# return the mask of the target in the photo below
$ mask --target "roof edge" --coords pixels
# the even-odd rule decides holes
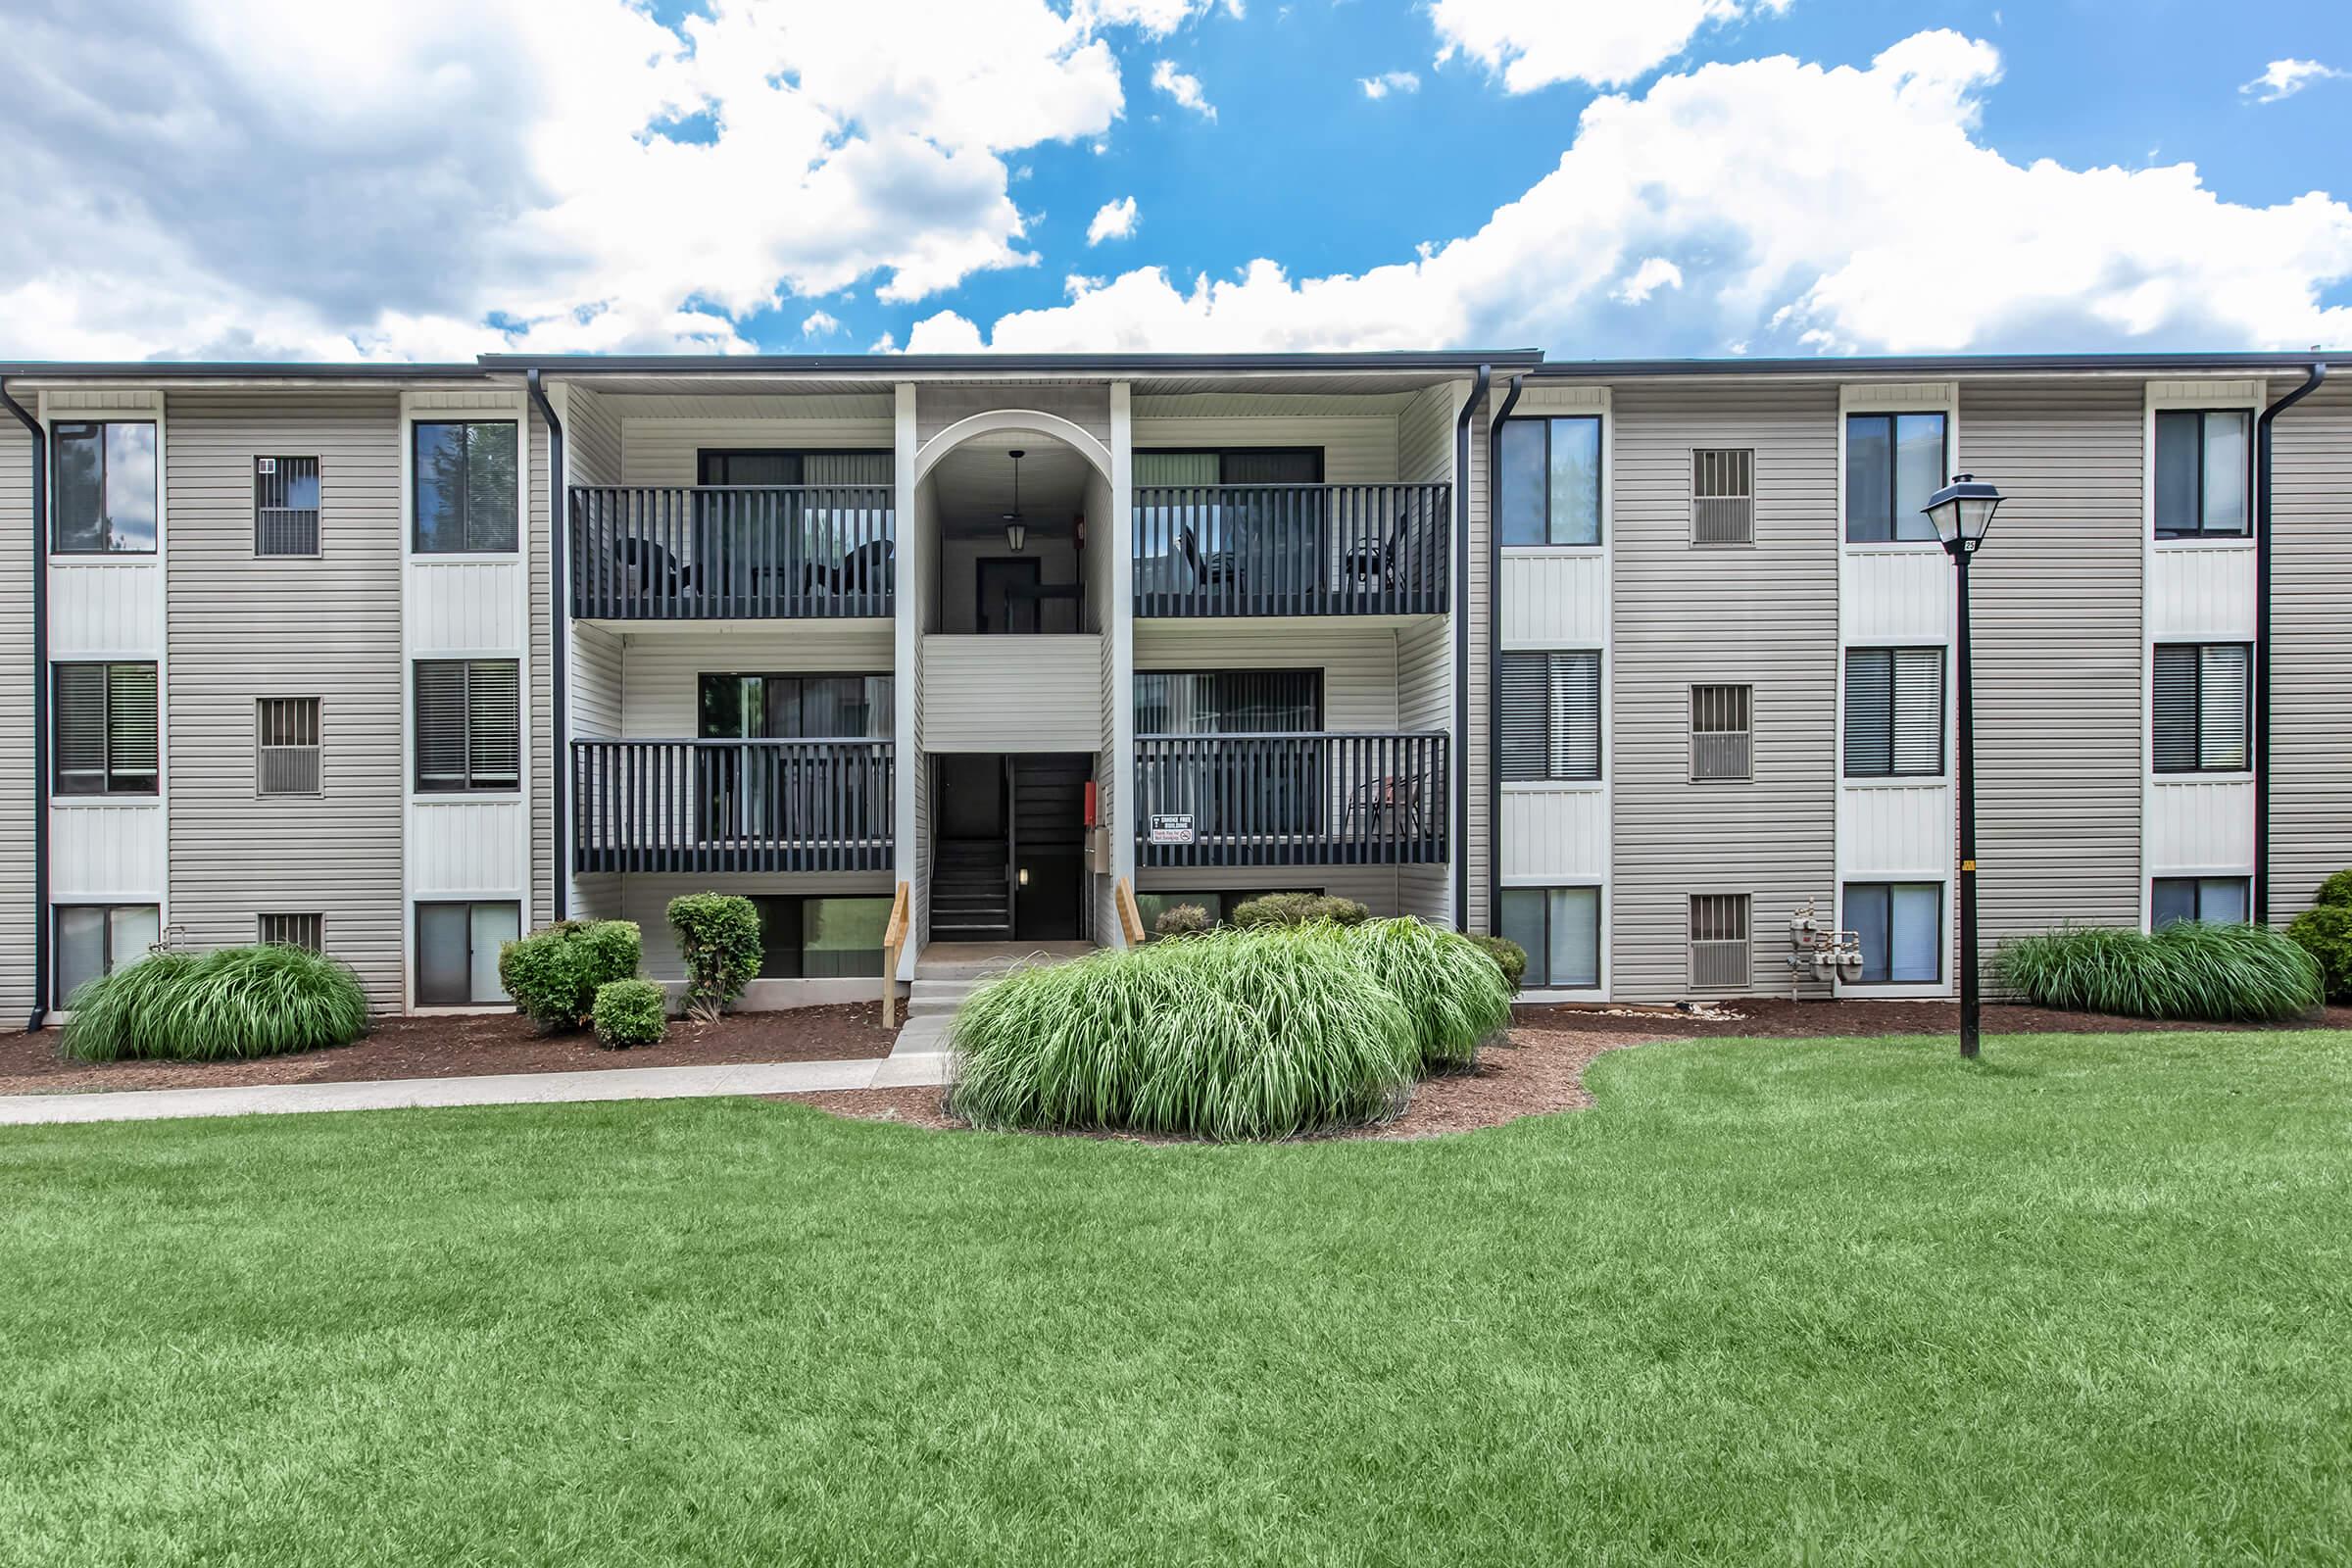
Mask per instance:
[[[2281,351],[1896,356],[1546,361],[1528,373],[1535,378],[1603,379],[1640,377],[1913,374],[2142,372],[2235,370],[2274,373],[2298,373],[2316,362],[2352,363],[2344,351],[2314,350],[2300,353]]]

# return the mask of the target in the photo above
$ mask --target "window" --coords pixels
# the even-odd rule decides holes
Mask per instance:
[[[1751,968],[1749,942],[1750,898],[1744,894],[1692,895],[1689,902],[1689,983],[1694,988],[1745,988],[1750,984]]]
[[[161,939],[160,910],[156,905],[84,905],[54,907],[56,996],[68,1006],[74,992],[87,982],[146,956]]]
[[[1855,648],[1846,652],[1844,773],[1847,777],[1934,777],[1943,773],[1943,650],[1936,648]]]
[[[2154,651],[2153,766],[2156,772],[2235,772],[2249,769],[2251,750],[2249,686],[2250,651],[2249,644],[2159,644]]]
[[[1745,545],[1753,543],[1753,452],[1749,449],[1695,449],[1692,454],[1692,496],[1691,540],[1692,545]]]
[[[829,674],[825,675],[705,673],[699,677],[698,734],[704,739],[888,739],[895,734],[894,677],[886,674]]]
[[[893,452],[874,450],[813,451],[775,449],[703,449],[698,452],[698,483],[707,486],[804,486],[888,485],[893,482],[895,464]]]
[[[2155,528],[2159,537],[2178,538],[2244,536],[2247,532],[2252,472],[2251,414],[2241,411],[2165,411],[2155,415]]]
[[[300,948],[315,953],[323,952],[323,915],[316,912],[302,913],[263,913],[258,918],[258,940],[263,944]]]
[[[1693,781],[1745,781],[1751,777],[1751,685],[1701,685],[1690,688],[1690,776]]]
[[[1134,677],[1135,732],[1146,735],[1182,734],[1314,732],[1322,729],[1322,669],[1321,668],[1209,671],[1138,671]]]
[[[255,555],[262,557],[314,557],[319,554],[320,501],[319,461],[315,457],[257,457],[254,477]]]
[[[1505,888],[1500,891],[1498,935],[1521,946],[1529,960],[1521,984],[1536,989],[1596,989],[1600,983],[1600,890],[1595,887]]]
[[[1322,448],[1252,447],[1249,448],[1135,451],[1131,482],[1140,487],[1280,484],[1314,485],[1324,482],[1324,453]]]
[[[273,698],[257,700],[257,793],[261,795],[318,795],[321,790],[320,700],[317,698]]]
[[[415,668],[415,738],[416,789],[432,792],[519,789],[520,730],[517,661],[510,660],[437,660],[416,662]]]
[[[157,794],[160,770],[158,679],[156,663],[87,663],[54,664],[52,720],[55,793],[63,795]]]
[[[1504,546],[1597,545],[1601,543],[1601,419],[1597,415],[1551,418],[1516,418],[1504,420],[1500,439],[1498,541]]]
[[[1946,417],[1943,414],[1849,415],[1845,424],[1846,494],[1845,498],[1846,539],[1849,543],[1936,540],[1935,528],[1921,509],[1944,481],[1946,470]]]
[[[500,947],[520,937],[518,903],[507,902],[419,903],[416,907],[416,993],[418,1005],[491,1004],[511,1001],[499,978]]]
[[[884,941],[893,901],[890,897],[807,897],[754,896],[761,923],[762,956],[759,977],[800,979],[881,976],[884,966]]]
[[[2245,923],[2249,918],[2249,879],[2245,877],[2179,877],[2153,879],[2151,891],[2151,929],[2159,930],[2179,920],[2212,923]]]
[[[462,422],[418,422],[414,426],[415,554],[512,553],[517,549],[518,460],[516,424],[513,421],[469,421]]]
[[[62,555],[148,554],[157,551],[158,500],[157,426],[151,421],[81,421],[54,423],[51,432],[54,455],[53,552]]]
[[[1861,983],[1935,983],[1941,980],[1943,885],[1939,883],[1854,883],[1845,885],[1843,927],[1858,934],[1862,958]]]
[[[1499,777],[1504,782],[1560,780],[1590,781],[1601,778],[1601,656],[1597,650],[1554,652],[1505,652],[1501,657]]]

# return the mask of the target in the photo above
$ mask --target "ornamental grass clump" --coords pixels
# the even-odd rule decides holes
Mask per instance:
[[[1391,1118],[1404,1108],[1420,1060],[1412,1015],[1361,963],[1347,960],[1328,930],[1227,931],[1104,953],[1064,964],[1021,968],[976,992],[957,1013],[953,1035],[958,1069],[948,1102],[954,1112],[983,1128],[1109,1129],[1228,1141],[1279,1138]]]
[[[350,970],[334,959],[298,948],[275,944],[216,950],[204,955],[164,952],[119,967],[75,990],[62,1043],[68,1054],[83,1060],[153,1059],[213,1060],[252,1058],[350,1044],[367,1032],[368,1001]]]
[[[2151,936],[2124,928],[2075,928],[2004,943],[1994,962],[1997,983],[2042,1005],[2154,1018],[2233,1022],[2276,1022],[2303,1015],[2322,1003],[2321,965],[2298,945],[2267,926],[2176,921]]]
[[[1474,1064],[1480,1044],[1506,1028],[1510,1021],[1510,986],[1497,960],[1467,936],[1408,916],[1376,920],[1334,930],[1349,956],[1403,1004],[1412,1018],[1422,1066],[1428,1070],[1461,1069]]]

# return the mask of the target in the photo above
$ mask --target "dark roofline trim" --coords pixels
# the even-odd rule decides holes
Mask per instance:
[[[997,371],[1017,373],[1031,370],[1140,374],[1183,372],[1315,370],[1456,370],[1473,375],[1480,365],[1534,365],[1542,362],[1542,349],[1507,351],[1439,351],[1301,352],[1250,354],[1147,353],[782,355],[606,356],[487,354],[479,358],[483,368],[499,372],[532,368],[568,373],[647,374],[733,371],[748,373],[903,373]]]
[[[2241,351],[2212,353],[1881,356],[1758,359],[1727,358],[1718,359],[1546,361],[1531,372],[1535,378],[1597,379],[1687,376],[1719,377],[1777,376],[1847,377],[1872,374],[2141,373],[2235,371],[2285,375],[2304,373],[2315,359],[2327,360],[2328,354]]]
[[[130,362],[0,362],[0,376],[32,380],[135,379],[156,381],[193,379],[486,379],[491,372],[480,365],[369,362],[358,364],[138,361]]]

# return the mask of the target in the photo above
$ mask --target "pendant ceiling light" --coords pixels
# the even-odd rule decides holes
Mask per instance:
[[[1019,506],[1018,466],[1025,453],[1018,449],[1008,452],[1013,466],[1011,510],[1003,515],[1008,546],[1013,553],[1018,554],[1024,550],[1027,526]]]

